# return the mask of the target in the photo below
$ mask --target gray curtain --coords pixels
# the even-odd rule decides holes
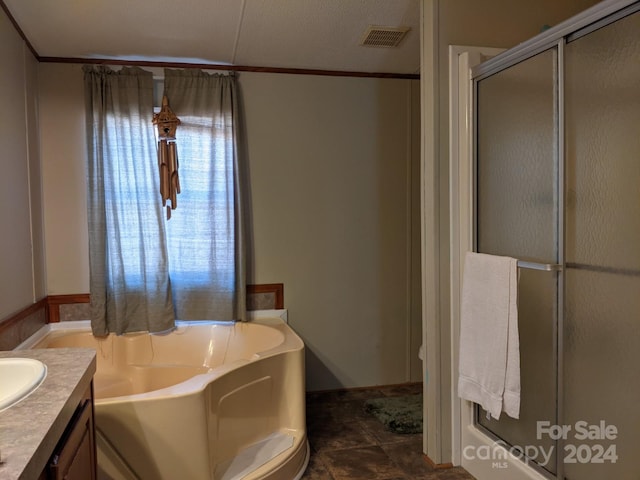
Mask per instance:
[[[93,334],[99,335],[137,331],[162,332],[175,326],[171,292],[164,221],[162,215],[156,157],[156,144],[152,126],[153,104],[153,75],[138,68],[125,68],[117,72],[105,67],[84,67],[88,152],[88,212],[90,267],[91,313]]]
[[[171,108],[181,121],[176,133],[181,191],[178,197],[178,206],[167,223],[168,250],[172,291],[177,317],[183,319],[245,320],[246,311],[245,240],[240,162],[238,152],[238,133],[239,127],[238,91],[235,75],[208,74],[199,70],[177,70],[165,69],[165,92]]]
[[[172,108],[181,120],[177,135],[177,143],[181,192],[170,220],[166,220],[160,197],[156,139],[153,124],[153,75],[138,68],[125,68],[117,72],[107,67],[84,67],[88,147],[88,208],[92,328],[95,335],[141,331],[159,332],[174,328],[175,318],[187,320],[244,320],[246,315],[245,240],[241,180],[238,152],[238,100],[235,76],[209,75],[200,71],[165,70],[165,90]]]

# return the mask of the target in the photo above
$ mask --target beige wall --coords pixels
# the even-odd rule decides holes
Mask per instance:
[[[450,461],[451,379],[450,360],[451,356],[449,278],[449,177],[448,173],[449,157],[449,119],[448,46],[453,45],[510,48],[540,33],[544,25],[553,26],[595,4],[596,0],[569,0],[560,2],[555,0],[485,0],[481,2],[474,0],[423,0],[426,32],[423,36],[423,52],[434,52],[433,68],[423,68],[422,85],[426,92],[434,91],[433,106],[423,113],[423,118],[434,115],[434,146],[428,145],[429,153],[435,156],[435,183],[426,194],[434,197],[435,225],[427,225],[427,229],[435,228],[435,250],[424,254],[436,257],[432,263],[438,290],[435,304],[428,306],[426,322],[430,322],[430,327],[425,329],[426,336],[430,331],[439,335],[438,372],[430,372],[430,378],[438,378],[437,386],[439,390],[436,410],[440,418],[431,420],[432,424],[441,426],[437,445],[429,445],[429,454],[437,461]]]
[[[89,293],[88,238],[86,206],[86,177],[85,170],[87,150],[86,144],[83,76],[82,67],[78,65],[39,64],[39,90],[40,130],[43,179],[43,194],[45,214],[47,273],[47,287],[49,295]]]
[[[0,239],[0,319],[20,310],[44,296],[44,263],[42,243],[42,230],[39,183],[40,167],[38,154],[36,92],[36,61],[4,13],[0,11],[0,104],[2,111],[0,118],[0,146],[2,144],[0,186],[0,223],[3,227]]]
[[[243,75],[241,79],[246,117],[252,193],[255,259],[254,279],[258,283],[283,281],[291,323],[306,342],[310,389],[395,383],[412,380],[410,368],[414,365],[414,380],[420,377],[415,340],[419,341],[419,323],[410,319],[410,271],[411,253],[411,188],[412,144],[417,135],[412,135],[412,105],[417,109],[417,81],[264,74]]]
[[[284,283],[290,323],[307,344],[307,383],[310,390],[398,383],[422,378],[416,352],[421,338],[419,291],[415,292],[417,259],[414,254],[419,243],[417,186],[419,99],[419,82],[408,80],[287,75],[250,72],[238,74],[245,116],[245,143],[248,156],[252,204],[252,248],[255,254],[249,275],[251,283]],[[47,256],[47,281],[50,294],[85,293],[89,291],[84,166],[86,159],[82,73],[80,65],[40,64],[40,99]]]

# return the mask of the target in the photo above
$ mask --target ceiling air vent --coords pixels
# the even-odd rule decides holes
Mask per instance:
[[[410,29],[409,27],[395,27],[373,26],[369,26],[362,38],[361,45],[365,46],[380,47],[397,47]]]

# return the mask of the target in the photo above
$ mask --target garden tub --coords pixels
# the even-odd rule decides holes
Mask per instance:
[[[305,421],[304,344],[286,323],[286,311],[259,312],[250,322],[177,322],[177,328],[166,335],[140,333],[94,337],[87,321],[63,322],[47,325],[17,348],[91,347],[97,351],[97,370],[94,381],[96,440],[98,451],[99,478],[125,479],[254,480],[290,480],[302,477],[309,455]]]

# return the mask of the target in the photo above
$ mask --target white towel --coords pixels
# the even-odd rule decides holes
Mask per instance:
[[[519,418],[520,400],[520,369],[517,306],[517,260],[509,257],[504,257],[468,252],[465,260],[462,291],[460,329],[460,352],[458,394],[461,398],[478,403],[495,418],[499,418],[501,411],[514,418]]]

